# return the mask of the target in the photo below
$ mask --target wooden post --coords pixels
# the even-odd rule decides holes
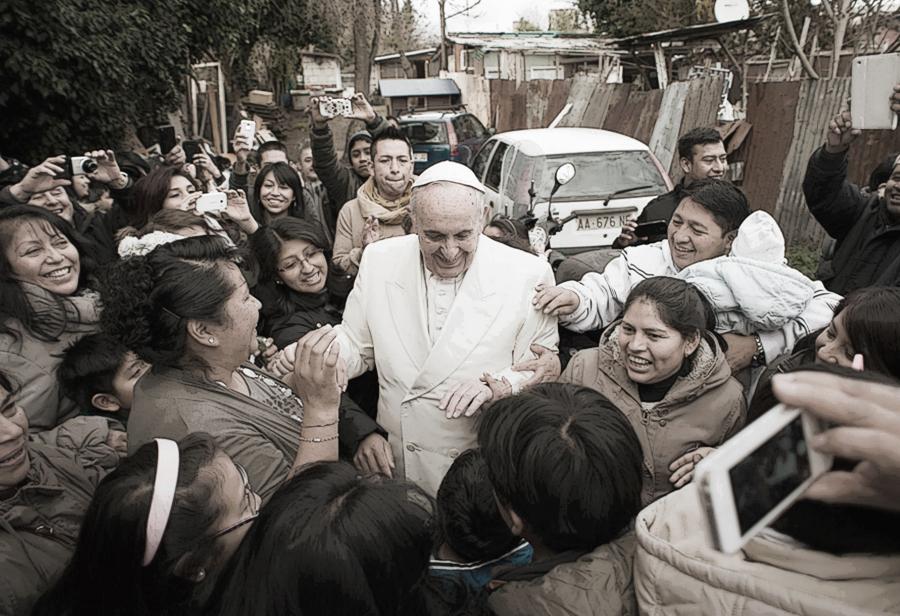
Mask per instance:
[[[661,43],[657,43],[654,47],[654,56],[659,85],[660,89],[665,89],[668,85],[668,70],[664,52],[662,48]]]

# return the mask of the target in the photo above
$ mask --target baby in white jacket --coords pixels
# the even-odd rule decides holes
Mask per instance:
[[[741,224],[729,255],[699,262],[679,272],[678,277],[693,284],[705,295],[716,311],[716,332],[731,332],[748,335],[761,331],[774,331],[801,315],[813,296],[815,288],[813,281],[796,270],[786,265],[784,237],[776,221],[764,211],[755,211]]]

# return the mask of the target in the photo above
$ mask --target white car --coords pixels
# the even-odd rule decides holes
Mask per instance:
[[[615,132],[589,128],[548,128],[514,131],[497,134],[486,141],[471,163],[471,168],[485,186],[488,203],[495,214],[501,213],[513,218],[525,216],[531,207],[539,225],[549,230],[558,222],[570,219],[550,239],[550,248],[566,253],[609,247],[618,236],[628,216],[639,214],[650,200],[673,189],[673,185],[667,173],[646,145],[637,140]],[[557,168],[568,162],[574,164],[576,172],[573,179],[558,189],[553,198],[548,222],[548,203]]]

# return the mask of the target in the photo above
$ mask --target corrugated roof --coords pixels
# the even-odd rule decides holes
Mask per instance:
[[[732,32],[752,28],[762,21],[771,17],[771,13],[745,19],[727,22],[702,24],[648,33],[639,34],[612,40],[612,44],[627,46],[636,46],[658,42],[675,41],[686,41],[698,39],[712,38]]]
[[[434,47],[410,51],[406,51],[405,54],[408,57],[424,55],[434,55],[438,50]],[[398,51],[398,53],[380,55],[375,57],[374,62],[377,63],[395,59],[399,59],[400,55]]]
[[[478,47],[485,51],[500,50],[528,52],[542,52],[574,54],[587,54],[594,55],[604,52],[608,53],[615,52],[608,39],[602,38],[592,34],[579,34],[548,32],[527,32],[525,33],[452,33],[447,37],[451,42],[472,47]]]
[[[378,83],[382,97],[428,96],[460,95],[460,90],[453,79],[430,78],[432,79],[383,79]]]

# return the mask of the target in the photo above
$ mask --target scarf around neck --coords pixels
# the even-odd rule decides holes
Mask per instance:
[[[78,295],[63,297],[32,283],[20,282],[20,286],[32,312],[31,326],[34,334],[43,339],[54,340],[64,334],[82,332],[86,333],[95,331],[100,318],[100,297],[95,291],[85,290]]]
[[[374,215],[382,223],[392,225],[401,224],[408,211],[411,194],[412,179],[408,183],[407,188],[401,197],[392,201],[388,200],[380,194],[374,181],[374,176],[370,176],[360,188],[357,195],[361,213],[364,219]]]

